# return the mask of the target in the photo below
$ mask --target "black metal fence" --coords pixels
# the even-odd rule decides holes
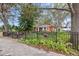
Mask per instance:
[[[58,41],[69,43],[69,45],[70,45],[74,48],[77,50],[79,50],[79,33],[77,32],[3,32],[3,35],[6,36],[14,38],[21,38],[25,37],[27,39],[41,39],[50,40],[48,39],[55,41],[56,42],[60,42]],[[73,43],[74,44],[72,44],[72,43]],[[70,43],[71,43],[71,44],[70,44]]]
[[[74,44],[72,45],[74,49],[75,48],[77,50],[79,50],[79,32],[71,32],[70,35],[71,35],[70,40],[71,44],[72,43]]]

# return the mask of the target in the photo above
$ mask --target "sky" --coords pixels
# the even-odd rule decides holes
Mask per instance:
[[[44,8],[48,8],[52,7],[53,4],[51,3],[36,3],[36,5]]]

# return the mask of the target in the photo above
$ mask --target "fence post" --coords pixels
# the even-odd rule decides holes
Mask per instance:
[[[56,44],[57,42],[57,31],[56,33]]]
[[[78,41],[79,37],[78,39],[79,33],[77,31],[77,41],[76,39],[77,43],[77,51],[78,49],[78,44],[79,42]]]
[[[37,33],[37,39],[39,39],[38,36],[38,30]]]
[[[72,46],[73,49],[78,50],[78,37],[79,39],[78,35],[79,36],[78,32],[72,32],[71,35],[71,43],[73,43]],[[74,37],[74,35],[75,35],[75,36]]]
[[[24,34],[25,40],[26,38],[26,32],[25,30]]]
[[[11,36],[13,39],[13,32],[11,32]]]

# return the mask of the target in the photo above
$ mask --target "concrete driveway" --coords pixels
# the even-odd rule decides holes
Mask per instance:
[[[2,37],[1,39],[0,37],[0,56],[64,56],[64,55],[53,52],[47,52],[41,49],[38,49],[24,44],[17,42],[17,40],[15,39],[10,38],[6,37]]]

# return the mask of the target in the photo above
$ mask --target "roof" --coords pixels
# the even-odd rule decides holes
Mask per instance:
[[[51,26],[55,27],[55,26],[48,24],[43,24],[45,25],[40,25],[36,27],[46,27]]]

